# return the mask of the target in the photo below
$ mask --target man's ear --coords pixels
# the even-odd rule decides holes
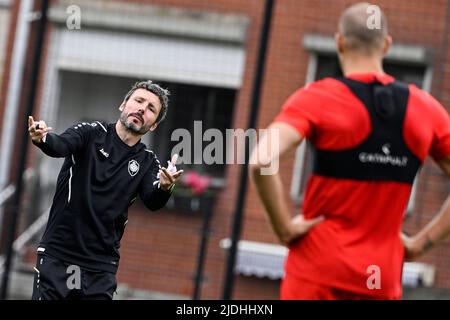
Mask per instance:
[[[126,101],[123,101],[121,105],[119,106],[119,110],[122,112],[124,109]]]
[[[339,33],[335,33],[335,35],[336,49],[338,53],[343,53],[344,49],[344,38],[341,33],[337,32]]]
[[[391,36],[389,35],[387,35],[384,40],[383,53],[384,54],[386,54],[389,50],[392,45],[393,41]]]
[[[149,131],[153,131],[157,128],[158,124],[156,121],[149,129]]]

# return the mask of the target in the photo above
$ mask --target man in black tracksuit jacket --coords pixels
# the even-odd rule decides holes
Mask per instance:
[[[161,167],[156,155],[140,142],[140,138],[149,131],[153,131],[164,118],[167,112],[169,92],[151,81],[146,81],[135,84],[125,97],[120,107],[121,115],[117,123],[109,124],[100,122],[80,123],[68,129],[60,135],[49,133],[51,129],[42,121],[36,122],[29,116],[29,132],[33,143],[50,157],[64,157],[65,160],[58,177],[55,195],[46,229],[38,248],[38,254],[32,299],[112,299],[116,286],[116,274],[120,258],[119,251],[120,243],[128,218],[128,209],[138,195],[148,209],[155,210],[162,208],[170,197],[173,186],[183,171],[175,170],[176,154],[167,169]]]

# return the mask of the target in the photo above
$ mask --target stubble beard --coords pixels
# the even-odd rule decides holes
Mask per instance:
[[[142,124],[141,127],[140,127],[131,121],[127,120],[129,115],[122,113],[120,117],[120,121],[128,132],[129,132],[136,135],[143,135],[149,131],[150,127],[150,125],[148,125]]]

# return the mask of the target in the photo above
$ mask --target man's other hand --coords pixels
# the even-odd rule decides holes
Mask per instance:
[[[160,188],[166,191],[170,191],[175,185],[177,181],[182,174],[183,170],[176,171],[176,166],[175,166],[178,158],[178,154],[174,154],[171,160],[168,164],[168,168],[161,168],[160,173]]]

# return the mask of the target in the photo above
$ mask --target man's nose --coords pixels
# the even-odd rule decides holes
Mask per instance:
[[[144,109],[141,107],[139,107],[138,111],[142,116],[144,113]]]

